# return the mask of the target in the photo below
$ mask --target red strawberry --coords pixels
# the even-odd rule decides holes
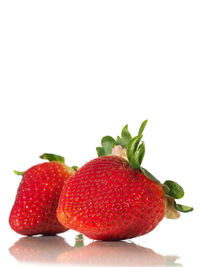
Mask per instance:
[[[153,230],[162,219],[167,212],[167,218],[176,218],[180,216],[177,210],[185,212],[192,210],[192,208],[181,205],[175,204],[174,198],[179,198],[183,196],[183,189],[176,183],[172,181],[166,181],[164,186],[152,175],[146,170],[140,166],[145,152],[145,148],[144,143],[139,144],[142,137],[142,133],[147,121],[144,121],[139,130],[138,136],[132,138],[126,125],[122,131],[122,136],[118,137],[116,142],[112,137],[107,136],[102,139],[102,147],[96,149],[100,157],[87,163],[72,176],[68,180],[64,186],[60,197],[57,212],[57,217],[62,224],[67,227],[80,232],[93,239],[100,240],[120,240],[143,235]],[[112,153],[116,154],[121,156],[108,155]]]
[[[38,234],[51,235],[66,231],[66,227],[60,224],[56,217],[56,211],[60,194],[64,183],[75,171],[71,168],[67,167],[64,163],[64,159],[63,157],[51,154],[43,154],[41,158],[50,160],[50,162],[43,163],[32,167],[25,172],[24,173],[16,172],[18,174],[22,174],[23,176],[17,192],[16,198],[10,214],[9,221],[11,228],[18,233],[24,235],[34,235]]]

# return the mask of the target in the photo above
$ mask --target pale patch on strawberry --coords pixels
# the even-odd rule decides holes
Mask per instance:
[[[76,172],[73,168],[69,167],[66,165],[65,166],[65,167],[69,174],[72,175]]]
[[[128,160],[127,154],[127,150],[120,145],[115,145],[112,150],[112,155],[118,156],[125,159],[126,160]]]

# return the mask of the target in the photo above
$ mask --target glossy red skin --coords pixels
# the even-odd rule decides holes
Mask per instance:
[[[139,170],[133,170],[130,164],[125,160],[116,156],[102,156],[87,163],[72,176],[68,180],[64,186],[61,194],[57,211],[57,217],[62,224],[67,227],[78,231],[95,240],[121,240],[143,235],[153,230],[163,218],[165,211],[165,197],[162,187],[145,176]]]
[[[65,181],[73,174],[69,172],[68,167],[61,163],[52,161],[50,162],[39,164],[27,170],[23,176],[17,192],[16,198],[10,214],[9,221],[11,228],[18,233],[24,235],[34,235],[38,234],[51,235],[69,230],[65,226],[61,225],[56,217],[56,211],[60,194]]]

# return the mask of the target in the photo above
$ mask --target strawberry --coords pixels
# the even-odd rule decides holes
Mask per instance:
[[[51,162],[47,162],[36,165],[24,172],[19,172],[15,171],[16,174],[23,175],[17,193],[15,201],[10,214],[9,221],[11,228],[18,233],[24,235],[34,235],[39,234],[48,235],[52,235],[66,231],[66,227],[60,224],[56,217],[56,210],[60,194],[64,183],[75,171],[71,168],[67,167],[64,163],[64,159],[63,157],[51,154],[44,154],[40,157],[43,159],[47,159]]]
[[[102,146],[96,149],[99,157],[87,163],[81,168],[71,177],[67,181],[63,188],[61,193],[57,210],[57,218],[63,225],[84,234],[90,238],[97,240],[119,240],[131,238],[146,234],[154,229],[166,214],[166,218],[178,218],[180,215],[178,211],[187,212],[192,210],[192,208],[177,204],[174,199],[183,197],[184,192],[181,186],[171,180],[165,181],[164,185],[159,182],[151,173],[141,166],[145,151],[145,145],[141,141],[143,131],[148,121],[144,121],[141,126],[137,136],[132,138],[127,125],[123,129],[120,137],[116,140],[109,136],[104,137],[101,142]]]

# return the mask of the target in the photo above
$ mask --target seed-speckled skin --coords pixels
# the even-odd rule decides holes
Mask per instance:
[[[102,156],[87,163],[72,176],[68,180],[64,186],[61,194],[57,211],[57,217],[62,224],[67,227],[78,231],[95,240],[119,240],[131,238],[145,234],[154,229],[164,216],[165,208],[165,197],[162,187],[145,176],[139,170],[133,170],[129,163],[125,160],[117,156]]]
[[[67,228],[60,224],[56,217],[56,211],[60,194],[64,183],[72,174],[72,170],[63,164],[62,163],[51,161],[53,162],[44,163],[34,166],[25,172],[23,176],[17,192],[16,198],[10,214],[9,221],[11,228],[18,233],[24,235],[34,235],[39,234],[50,235],[63,232],[67,230]]]

